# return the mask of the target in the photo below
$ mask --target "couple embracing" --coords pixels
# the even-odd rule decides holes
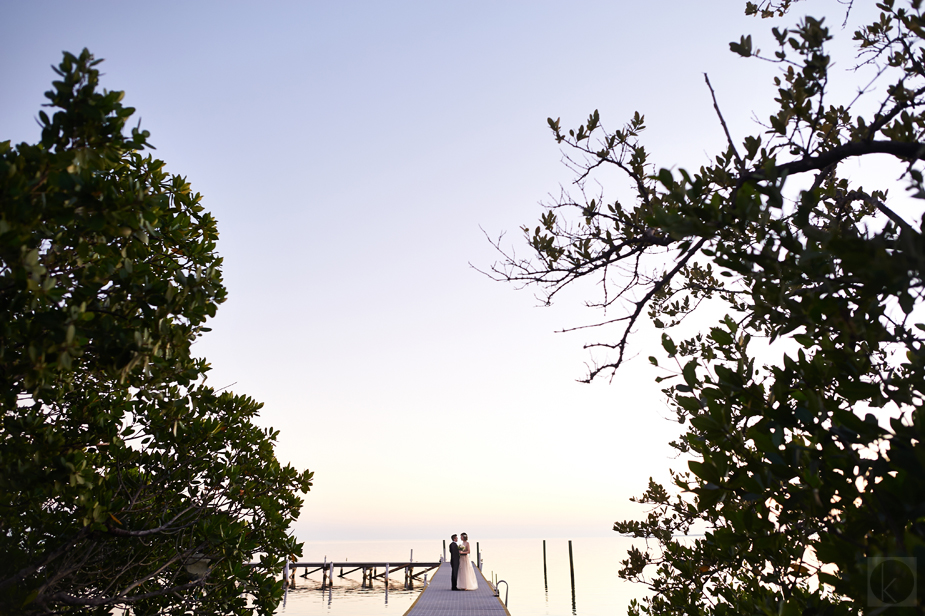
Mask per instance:
[[[470,562],[469,554],[471,552],[467,534],[462,532],[462,541],[457,544],[457,534],[451,535],[450,554],[452,590],[477,590],[478,586],[476,574]]]

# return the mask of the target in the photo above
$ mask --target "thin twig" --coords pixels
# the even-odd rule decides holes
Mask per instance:
[[[743,162],[733,142],[730,132],[718,105],[714,89],[712,87],[707,73],[704,73],[705,81],[710,91],[713,102],[713,105],[727,138],[730,147],[736,159],[740,172],[744,172],[743,166]]]

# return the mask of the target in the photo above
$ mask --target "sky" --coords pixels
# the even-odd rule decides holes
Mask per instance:
[[[259,423],[279,429],[279,460],[315,471],[315,482],[294,531],[301,540],[424,539],[466,530],[471,538],[611,536],[613,521],[645,514],[627,499],[643,491],[650,476],[665,481],[670,468],[685,468],[667,443],[679,433],[646,358],[659,348],[657,331],[642,325],[632,339],[634,358],[609,382],[580,384],[591,356],[582,346],[617,336],[617,330],[555,331],[592,322],[598,316],[583,306],[595,287],[577,287],[544,308],[532,289],[519,290],[480,274],[499,259],[485,234],[526,255],[520,226],[536,224],[544,203],[573,179],[545,122],[549,116],[575,127],[598,108],[606,126],[618,127],[637,110],[646,115],[645,143],[659,166],[697,168],[722,147],[725,140],[702,75],[708,73],[732,132],[738,139],[761,130],[754,122],[772,111],[774,67],[730,54],[727,43],[749,33],[766,42],[773,23],[743,16],[744,1],[626,0],[411,2],[69,2],[46,0],[0,4],[0,140],[36,142],[40,132],[35,119],[62,52],[88,48],[103,62],[103,87],[123,91],[169,171],[186,177],[218,220],[228,299],[195,349],[213,365],[208,381],[265,402]],[[806,5],[834,15],[836,30],[844,12],[836,2],[820,0]],[[618,177],[602,176],[606,190],[620,191]]]

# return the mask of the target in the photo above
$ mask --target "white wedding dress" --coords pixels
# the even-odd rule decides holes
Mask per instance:
[[[457,581],[457,587],[462,590],[478,590],[477,574],[472,565],[468,554],[460,554],[460,560]],[[469,550],[469,543],[466,541],[459,545],[467,551]]]

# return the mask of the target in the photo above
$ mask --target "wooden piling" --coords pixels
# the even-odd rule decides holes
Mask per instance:
[[[572,541],[570,539],[569,542],[570,572],[571,580],[572,606],[573,615],[576,612],[575,582],[573,559]]]
[[[477,552],[476,565],[481,571],[481,564],[479,546],[479,542],[477,542]]]
[[[547,591],[548,589],[547,566],[546,555],[546,540],[543,540],[543,560],[544,582],[544,586]]]

